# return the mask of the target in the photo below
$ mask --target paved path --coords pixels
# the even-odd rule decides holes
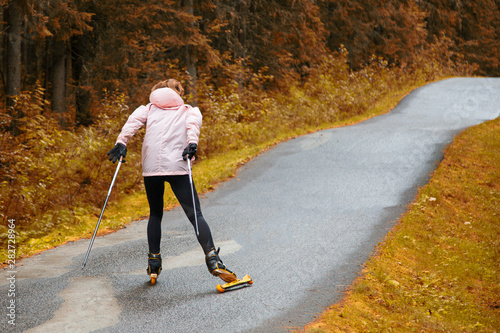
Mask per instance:
[[[9,298],[8,270],[4,270],[0,289],[2,318],[0,332],[59,332],[286,332],[290,328],[304,325],[342,296],[341,291],[352,282],[376,245],[385,235],[415,196],[418,186],[424,185],[441,158],[443,148],[452,141],[454,135],[465,128],[500,116],[500,79],[450,79],[422,87],[409,95],[390,113],[353,126],[323,131],[286,142],[264,153],[243,167],[236,178],[225,183],[202,200],[202,207],[226,264],[241,275],[251,274],[255,281],[253,287],[219,295],[215,288],[218,280],[209,275],[204,264],[202,252],[195,240],[193,230],[180,210],[176,209],[164,215],[162,252],[167,259],[156,286],[150,286],[145,271],[146,258],[145,221],[138,222],[119,232],[97,239],[85,270],[79,269],[88,245],[88,239],[68,244],[23,261],[17,269],[15,284],[16,326],[7,325]]]

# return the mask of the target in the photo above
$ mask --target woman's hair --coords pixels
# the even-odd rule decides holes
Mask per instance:
[[[174,79],[166,79],[168,80],[161,81],[154,85],[151,91],[153,92],[154,90],[167,87],[172,89],[178,93],[181,97],[184,93],[184,90],[181,84],[178,80]]]

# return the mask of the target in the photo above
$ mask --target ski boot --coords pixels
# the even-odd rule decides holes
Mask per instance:
[[[220,248],[217,249],[213,248],[206,256],[206,262],[208,269],[211,274],[220,278],[228,283],[237,280],[236,274],[231,271],[225,266],[221,260],[218,255]]]
[[[154,285],[156,282],[156,280],[161,271],[162,267],[161,268],[162,261],[160,253],[156,254],[154,254],[150,252],[148,255],[148,263],[147,274],[150,275],[151,280],[151,284]]]

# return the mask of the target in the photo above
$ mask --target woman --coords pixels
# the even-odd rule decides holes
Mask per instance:
[[[115,147],[108,152],[109,158],[114,164],[121,156],[125,157],[127,151],[126,144],[134,136],[138,129],[145,125],[146,129],[142,150],[142,163],[144,182],[150,209],[150,215],[147,227],[147,234],[149,249],[147,273],[153,278],[160,274],[161,268],[160,244],[161,238],[161,222],[163,214],[164,192],[165,181],[169,183],[175,195],[191,223],[195,226],[195,215],[186,159],[193,159],[196,154],[202,120],[202,116],[200,110],[184,103],[181,97],[184,91],[179,81],[171,79],[157,83],[153,88],[150,97],[150,103],[139,107],[130,115],[117,140]],[[216,251],[210,229],[202,214],[197,193],[194,188],[194,194],[196,205],[196,215],[198,223],[198,241],[204,251],[207,266],[210,273],[228,282],[236,281],[236,275],[223,264],[218,255],[220,248]]]

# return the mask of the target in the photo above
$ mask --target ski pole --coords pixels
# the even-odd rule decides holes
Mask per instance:
[[[84,269],[91,250],[93,244],[104,212],[106,206],[109,198],[119,170],[122,163],[123,157],[124,156],[120,156],[120,160],[119,161],[113,178],[110,187],[108,191],[107,196],[102,209],[98,222],[95,229],[91,240],[82,266],[82,269]]]
[[[189,180],[190,182],[192,195],[193,203],[194,214],[195,218],[196,230],[197,236],[199,236],[198,224],[197,217],[196,206],[195,202],[195,198],[194,187],[192,177],[191,163],[189,157],[189,155],[186,160],[187,160],[189,176]]]

